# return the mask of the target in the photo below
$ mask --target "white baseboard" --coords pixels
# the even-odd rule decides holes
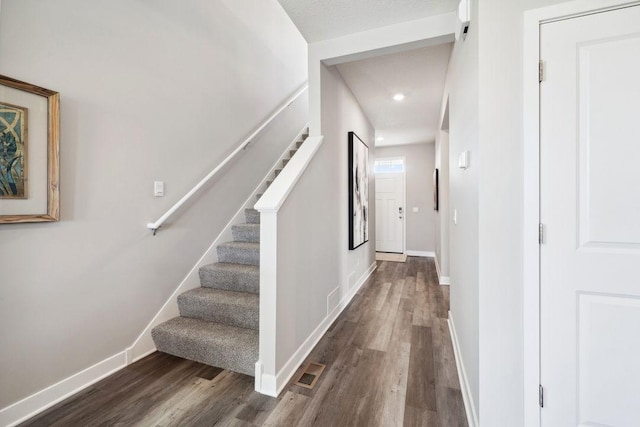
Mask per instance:
[[[408,256],[425,257],[429,257],[434,258],[436,254],[432,251],[422,251],[406,250],[405,253]]]
[[[362,286],[375,270],[378,265],[375,261],[363,274],[356,283],[342,299],[332,312],[327,315],[323,320],[296,351],[279,372],[276,376],[264,374],[262,374],[260,381],[256,381],[256,386],[259,386],[256,391],[273,397],[277,397],[287,385],[299,367],[324,335],[328,329],[349,304]],[[256,373],[261,372],[263,368],[257,366]]]
[[[126,351],[123,351],[54,384],[11,405],[0,410],[0,425],[10,427],[17,425],[65,399],[87,387],[116,372],[126,366]]]
[[[464,404],[469,427],[477,427],[479,426],[477,413],[471,393],[466,372],[463,361],[453,318],[450,310],[448,313],[448,321],[451,338],[453,346],[458,375]]]
[[[353,298],[362,286],[375,270],[377,267],[377,263],[375,260],[369,267],[349,290],[347,294],[341,299],[339,306],[340,314]],[[332,313],[336,311],[334,310]]]
[[[441,272],[437,257],[434,257],[435,265],[438,278],[440,286],[441,285],[450,285],[450,277],[441,275]]]

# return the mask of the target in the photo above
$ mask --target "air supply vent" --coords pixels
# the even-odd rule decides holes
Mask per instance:
[[[315,385],[326,367],[326,365],[310,362],[305,368],[298,378],[294,383],[294,384],[305,388],[312,389]]]

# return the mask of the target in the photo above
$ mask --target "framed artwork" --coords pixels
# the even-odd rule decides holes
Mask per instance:
[[[368,146],[353,132],[348,132],[348,139],[349,189],[349,250],[355,249],[368,241],[368,203],[369,195],[368,191],[369,177],[369,167]]]
[[[26,182],[27,176],[26,167],[28,163],[26,157],[28,152],[27,147],[27,137],[28,109],[0,101],[0,198],[7,199],[27,199],[26,189],[27,190]]]
[[[0,223],[15,223],[57,221],[59,217],[59,93],[8,77],[0,75]]]
[[[434,171],[433,176],[433,190],[434,206],[434,210],[437,211],[439,210],[439,171],[437,167]]]

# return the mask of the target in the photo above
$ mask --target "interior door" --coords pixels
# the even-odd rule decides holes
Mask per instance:
[[[381,252],[388,252],[403,253],[404,249],[404,204],[403,200],[404,188],[404,174],[400,173],[386,173],[382,174],[376,174],[375,182],[376,200],[376,251]]]
[[[540,86],[540,179],[540,216],[544,229],[544,242],[540,245],[541,275],[541,382],[544,392],[544,403],[541,413],[542,426],[640,426],[640,6],[635,6],[547,23],[541,26],[541,58],[544,62],[545,76]]]

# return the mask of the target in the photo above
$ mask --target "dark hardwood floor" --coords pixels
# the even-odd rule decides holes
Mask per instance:
[[[22,426],[366,426],[429,426],[454,427],[467,425],[446,317],[449,303],[449,288],[437,285],[433,261],[428,258],[409,257],[406,263],[378,262],[378,268],[308,357],[308,361],[326,364],[326,369],[313,390],[290,384],[278,399],[253,392],[254,378],[159,353],[155,353],[78,393],[26,422]]]

